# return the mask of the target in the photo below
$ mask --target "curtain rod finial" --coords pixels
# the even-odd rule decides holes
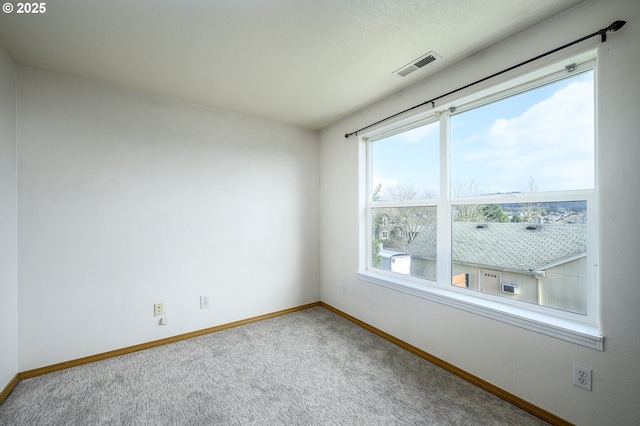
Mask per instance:
[[[350,134],[348,132],[346,135],[345,133],[345,138],[349,138]]]
[[[606,28],[606,31],[610,31],[615,32],[622,28],[626,23],[626,21],[618,20],[614,22],[610,25],[610,26]]]

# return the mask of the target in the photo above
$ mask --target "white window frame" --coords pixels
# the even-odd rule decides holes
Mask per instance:
[[[360,168],[360,252],[357,276],[367,282],[433,301],[496,320],[598,350],[604,350],[604,338],[600,330],[597,262],[599,258],[597,239],[598,219],[597,175],[598,150],[597,134],[595,130],[595,175],[594,190],[584,190],[483,196],[479,197],[451,197],[449,172],[450,140],[449,116],[453,110],[462,111],[558,80],[567,76],[566,64],[577,64],[572,74],[592,69],[594,73],[595,89],[595,101],[597,105],[597,80],[594,50],[519,75],[510,80],[491,87],[486,86],[472,94],[451,99],[434,109],[426,107],[410,116],[397,119],[390,123],[378,126],[359,136]],[[554,201],[564,201],[568,199],[586,200],[588,229],[587,254],[588,266],[587,315],[576,314],[552,308],[485,294],[451,285],[451,207],[460,204],[498,204],[519,202]],[[440,196],[434,199],[414,200],[402,202],[371,202],[371,142],[436,121],[440,121]],[[372,235],[371,212],[373,208],[399,206],[437,206],[437,280],[433,281],[402,275],[372,267]],[[597,106],[593,105],[596,112],[595,122],[597,127]]]

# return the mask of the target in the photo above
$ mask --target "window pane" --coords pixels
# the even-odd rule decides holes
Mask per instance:
[[[371,263],[373,267],[431,280],[436,280],[436,207],[431,206],[427,207],[411,207],[377,208],[372,209],[372,256]]]
[[[567,202],[555,202],[508,204],[460,205],[454,206],[452,229],[452,285],[463,287],[500,296],[586,315],[586,295],[587,271],[586,254],[587,226],[586,222],[587,204],[584,200]]]
[[[371,143],[372,169],[372,194],[373,201],[383,201],[431,198],[439,196],[439,123],[435,122],[395,135]]]
[[[594,92],[593,71],[588,71],[544,86],[451,116],[451,191],[453,197],[497,193],[528,192],[585,189],[594,188]]]

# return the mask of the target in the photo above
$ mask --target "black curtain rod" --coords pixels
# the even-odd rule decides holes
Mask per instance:
[[[350,133],[345,134],[345,139],[352,135],[356,135],[363,130],[367,129],[381,123],[400,115],[428,104],[432,104],[432,107],[435,108],[435,101],[465,89],[475,85],[532,62],[591,38],[600,35],[602,43],[606,41],[606,32],[613,32],[617,31],[625,25],[627,21],[617,20],[607,27],[599,30],[593,33],[554,49],[530,59],[481,79],[451,91],[432,99],[404,110]]]

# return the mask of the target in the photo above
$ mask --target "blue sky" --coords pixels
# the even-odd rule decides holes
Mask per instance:
[[[415,129],[374,142],[373,159],[373,184],[382,183],[383,192],[382,196],[384,200],[385,190],[393,187],[399,184],[407,186],[412,186],[417,190],[426,190],[438,195],[439,188],[439,121]]]
[[[527,192],[532,180],[538,191],[593,188],[594,182],[594,125],[593,72],[589,71],[515,96],[451,116],[451,169],[454,192],[463,188],[469,189],[472,185],[475,193]],[[374,142],[373,159],[373,184],[383,183],[383,192],[400,184],[420,190],[425,189],[432,193],[439,190],[439,123],[436,122]]]

